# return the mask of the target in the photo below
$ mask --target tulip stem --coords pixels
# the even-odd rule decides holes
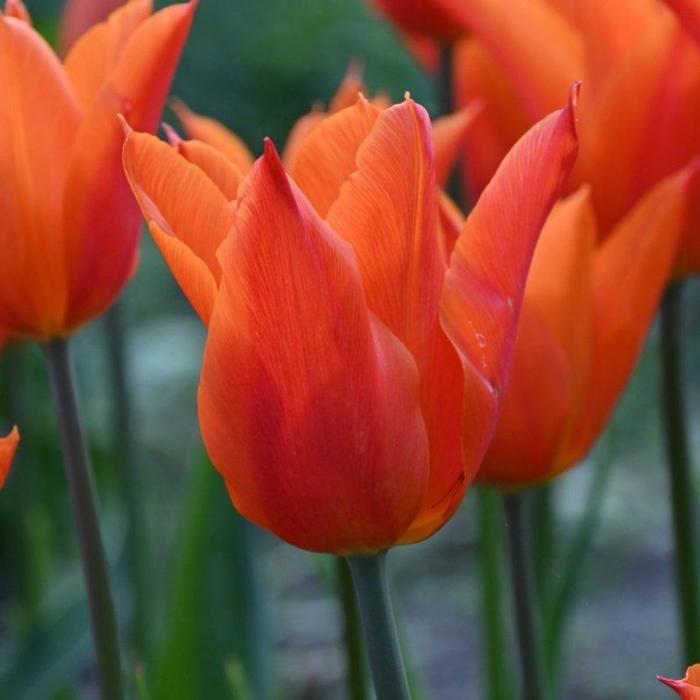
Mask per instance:
[[[362,630],[357,603],[354,593],[352,576],[348,565],[342,557],[336,557],[336,564],[338,593],[342,608],[343,616],[343,639],[345,647],[347,666],[346,674],[348,695],[349,700],[367,700],[368,696],[366,662],[362,639]]]
[[[372,555],[347,557],[352,576],[368,653],[377,700],[410,700],[409,684],[401,654],[397,631],[390,597],[386,569],[386,551]]]
[[[516,628],[522,677],[522,695],[525,700],[543,700],[545,696],[545,682],[541,631],[534,596],[534,581],[531,558],[528,553],[528,538],[526,530],[524,497],[521,492],[503,494],[503,505],[508,534],[513,598],[516,620]]]
[[[43,346],[49,373],[54,401],[60,429],[65,468],[72,502],[91,617],[92,630],[96,648],[102,700],[123,700],[122,673],[116,616],[109,581],[108,566],[99,526],[95,492],[89,459],[78,408],[68,346],[64,339],[53,339]]]
[[[668,288],[662,305],[661,318],[662,398],[675,545],[675,560],[680,619],[683,630],[685,661],[687,666],[700,658],[700,611],[698,595],[699,589],[699,573],[696,537],[696,524],[693,507],[694,493],[690,470],[689,446],[686,423],[686,399],[684,391],[681,342],[682,334],[682,283],[674,283]]]

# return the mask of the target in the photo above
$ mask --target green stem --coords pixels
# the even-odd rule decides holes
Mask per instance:
[[[343,638],[347,662],[347,670],[346,675],[349,700],[367,700],[368,696],[366,660],[362,640],[362,629],[355,597],[351,572],[345,560],[341,557],[336,557],[336,565],[338,592],[343,614]]]
[[[100,682],[103,700],[123,700],[122,675],[116,616],[110,587],[107,561],[100,532],[95,493],[90,463],[79,414],[67,342],[62,339],[54,339],[43,346],[52,387],[54,402],[60,429],[65,468],[72,502],[91,617],[92,630],[96,648]]]
[[[131,634],[134,648],[139,658],[143,658],[148,650],[150,624],[149,565],[147,529],[144,514],[141,472],[136,463],[131,403],[128,388],[128,368],[120,303],[116,303],[103,318],[113,400],[113,453],[118,472],[122,480],[127,520],[126,545],[132,597]]]
[[[503,575],[503,535],[498,492],[486,489],[479,489],[477,493],[479,572],[481,576],[481,591],[482,629],[486,670],[484,696],[492,700],[505,700],[510,697],[508,683],[509,676],[504,671],[504,649],[506,645],[504,633],[504,617],[503,602],[504,598]]]
[[[699,573],[696,536],[696,524],[693,505],[693,489],[686,422],[686,399],[684,391],[681,342],[682,336],[682,283],[674,283],[667,291],[662,305],[661,318],[662,398],[675,544],[675,562],[680,616],[683,632],[685,661],[686,666],[700,659],[700,610],[698,594]]]
[[[373,555],[348,557],[347,561],[351,571],[363,628],[377,700],[411,700],[410,692],[405,669],[401,654],[388,585],[386,570],[386,551]]]
[[[504,494],[503,499],[504,510],[508,533],[514,606],[516,617],[516,627],[522,676],[523,699],[528,700],[542,700],[545,696],[545,682],[541,635],[539,621],[536,611],[533,590],[533,576],[527,538],[524,508],[524,498],[521,492]]]
[[[553,487],[550,483],[537,486],[531,493],[530,506],[530,511],[532,526],[533,543],[532,552],[534,577],[536,585],[536,601],[541,611],[548,609],[550,588],[550,575],[552,568],[552,564],[556,555],[556,545],[554,535],[555,523],[554,518]]]

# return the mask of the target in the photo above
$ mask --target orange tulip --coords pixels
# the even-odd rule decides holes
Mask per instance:
[[[548,480],[579,462],[587,454],[605,426],[633,370],[671,272],[698,167],[698,162],[661,182],[644,196],[601,243],[589,188],[584,187],[557,205],[545,226],[536,250],[526,288],[511,375],[498,427],[478,477],[480,481],[504,488],[521,487]]]
[[[60,45],[65,53],[75,42],[79,38],[93,26],[105,20],[110,13],[122,5],[124,0],[67,0],[63,10],[60,29]]]
[[[38,33],[17,15],[18,2],[9,3],[6,14],[0,13],[0,107],[0,176],[6,196],[0,199],[0,246],[10,253],[0,257],[0,325],[13,333],[43,339],[67,335],[111,305],[135,267],[139,226],[139,216],[120,164],[122,136],[117,116],[121,111],[143,130],[155,130],[197,2],[174,5],[152,15],[150,0],[132,0],[110,16],[109,20],[92,28],[76,43],[62,65]]]
[[[509,362],[525,276],[538,232],[572,165],[576,146],[572,105],[542,122],[512,151],[468,219],[448,266],[440,238],[448,217],[440,217],[435,160],[428,114],[411,100],[384,110],[362,99],[317,124],[301,144],[289,178],[271,142],[239,186],[234,204],[219,183],[233,183],[240,171],[208,145],[190,160],[155,138],[128,130],[124,153],[125,170],[154,237],[184,291],[209,329],[199,394],[200,423],[209,454],[225,480],[234,503],[243,515],[301,548],[345,554],[369,552],[426,538],[443,525],[459,504],[480,463],[496,419]]]
[[[695,664],[687,669],[685,677],[681,680],[673,680],[659,676],[656,678],[661,682],[673,689],[678,695],[686,700],[700,700],[700,664]]]
[[[462,4],[462,18],[474,34],[460,43],[455,65],[457,102],[468,101],[480,96],[487,103],[483,116],[468,135],[466,166],[471,191],[478,193],[491,176],[501,157],[529,126],[562,101],[571,81],[581,79],[586,87],[581,107],[581,149],[571,189],[589,183],[601,238],[607,236],[652,187],[687,164],[700,149],[700,48],[661,0],[620,0],[616,2],[548,0],[513,2],[509,0],[471,0]],[[678,252],[677,274],[700,271],[700,239],[696,234],[700,221],[700,207],[688,209],[687,234]],[[692,31],[698,0],[670,0]]]

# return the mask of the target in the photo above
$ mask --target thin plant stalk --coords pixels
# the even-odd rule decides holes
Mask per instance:
[[[503,494],[504,511],[508,533],[513,600],[516,619],[516,635],[518,643],[522,678],[522,696],[524,700],[543,700],[546,696],[542,638],[539,617],[534,595],[534,584],[525,515],[524,495],[520,492]]]
[[[483,695],[491,700],[507,700],[513,696],[509,692],[509,676],[504,671],[505,659],[508,655],[503,653],[506,646],[505,633],[505,619],[503,607],[504,593],[504,564],[502,554],[504,547],[499,497],[497,492],[484,488],[477,490],[478,536],[479,570],[481,578],[481,613],[485,671],[484,678],[485,685]]]
[[[126,545],[132,597],[131,637],[134,650],[139,658],[143,659],[148,649],[150,623],[150,598],[148,542],[141,474],[136,462],[131,400],[128,388],[129,381],[128,366],[121,307],[118,301],[104,316],[104,327],[113,405],[113,455],[122,481],[127,519]]]
[[[338,593],[343,615],[343,640],[347,664],[346,677],[348,696],[349,700],[368,700],[368,683],[366,661],[362,637],[362,630],[357,603],[354,592],[352,576],[347,562],[341,557],[336,557],[336,568]]]
[[[386,551],[372,555],[348,557],[347,561],[351,571],[367,648],[371,672],[376,693],[377,700],[410,700],[411,698],[406,672],[403,661],[389,592],[386,568]]]
[[[92,631],[96,649],[102,700],[123,700],[123,685],[117,622],[109,580],[108,565],[100,531],[95,490],[90,462],[79,412],[67,340],[54,338],[43,346],[60,430],[65,469],[72,503],[91,618]]]
[[[694,497],[686,420],[686,401],[683,370],[682,347],[682,283],[673,283],[667,291],[662,305],[661,316],[662,403],[675,545],[675,562],[680,620],[683,634],[683,648],[686,665],[694,663],[700,658],[700,629],[699,572]]]

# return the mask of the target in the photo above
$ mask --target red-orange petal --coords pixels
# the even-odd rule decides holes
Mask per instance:
[[[497,399],[504,391],[510,366],[523,291],[533,251],[543,225],[553,205],[561,193],[576,156],[577,143],[573,97],[567,107],[541,121],[520,140],[506,158],[469,217],[453,252],[442,295],[441,310],[443,327],[461,355],[465,373],[465,399],[462,436],[465,465],[479,464],[496,420]],[[483,412],[484,398],[490,393],[494,398],[490,412]]]
[[[315,108],[314,110],[298,119],[293,126],[288,135],[283,151],[282,158],[285,168],[288,172],[292,172],[295,166],[298,153],[303,143],[311,132],[321,123],[327,118],[328,114],[320,109]]]
[[[445,269],[438,238],[438,197],[430,120],[424,109],[409,99],[382,112],[355,155],[351,144],[346,155],[337,159],[349,162],[354,154],[355,171],[341,189],[327,216],[330,227],[351,243],[357,256],[370,309],[413,353],[421,378],[421,404],[427,427],[431,454],[430,484],[418,519],[424,520],[424,511],[444,510],[451,502],[451,494],[463,478],[459,446],[459,418],[461,397],[454,387],[460,384],[459,358],[442,333],[439,323],[439,301]]]
[[[190,2],[171,5],[153,15],[139,25],[125,46],[106,84],[101,88],[86,115],[77,141],[64,201],[64,227],[70,264],[70,300],[65,326],[71,330],[104,311],[115,299],[134,269],[140,222],[140,216],[122,169],[123,132],[116,115],[123,113],[133,128],[142,131],[154,132],[158,126],[165,100],[197,7],[196,0]]]
[[[5,437],[0,439],[0,490],[2,489],[7,479],[19,443],[20,437],[17,427],[14,427],[12,431]]]
[[[462,19],[463,12],[462,5],[462,0],[373,0],[373,4],[404,31],[415,35],[427,37],[439,42],[450,42],[466,31],[466,26]]]
[[[182,100],[172,100],[172,107],[189,137],[206,143],[218,150],[224,155],[245,175],[253,165],[254,157],[250,150],[240,138],[232,131],[216,120],[194,113]]]
[[[299,148],[291,172],[292,177],[315,207],[320,216],[325,218],[340,192],[341,187],[356,169],[356,154],[360,146],[367,137],[381,112],[361,96],[354,105],[330,116],[321,123],[308,135]]]
[[[485,106],[484,102],[480,100],[474,100],[465,107],[449,115],[436,119],[433,125],[433,134],[435,150],[435,164],[437,181],[440,186],[444,187],[448,182],[457,161],[463,153],[466,139],[477,118],[482,112]]]
[[[661,676],[657,676],[658,680],[672,689],[681,697],[685,700],[700,700],[700,664],[695,664],[687,669],[685,677],[680,680],[673,680]]]
[[[131,131],[124,145],[123,160],[128,180],[157,243],[183,290],[205,323],[208,323],[212,308],[213,294],[222,272],[215,253],[233,226],[233,216],[227,199],[201,168],[189,162],[168,145],[152,136]]]
[[[428,477],[427,444],[418,402],[418,379],[415,364],[402,344],[369,313],[352,249],[328,227],[286,175],[269,141],[264,156],[254,167],[240,190],[235,235],[229,237],[220,251],[223,277],[210,328],[199,395],[200,424],[210,457],[226,481],[234,503],[243,515],[300,548],[343,554],[375,551],[393,545],[408,527],[420,503]]]
[[[664,0],[669,7],[675,12],[683,24],[685,28],[694,38],[696,42],[700,43],[700,0]]]
[[[62,195],[72,147],[75,141],[80,117],[78,105],[58,60],[43,39],[24,21],[0,14],[0,179],[3,194],[0,199],[0,243],[3,253],[0,257],[0,324],[17,333],[45,337],[60,329],[66,298],[66,285],[61,224]]]

